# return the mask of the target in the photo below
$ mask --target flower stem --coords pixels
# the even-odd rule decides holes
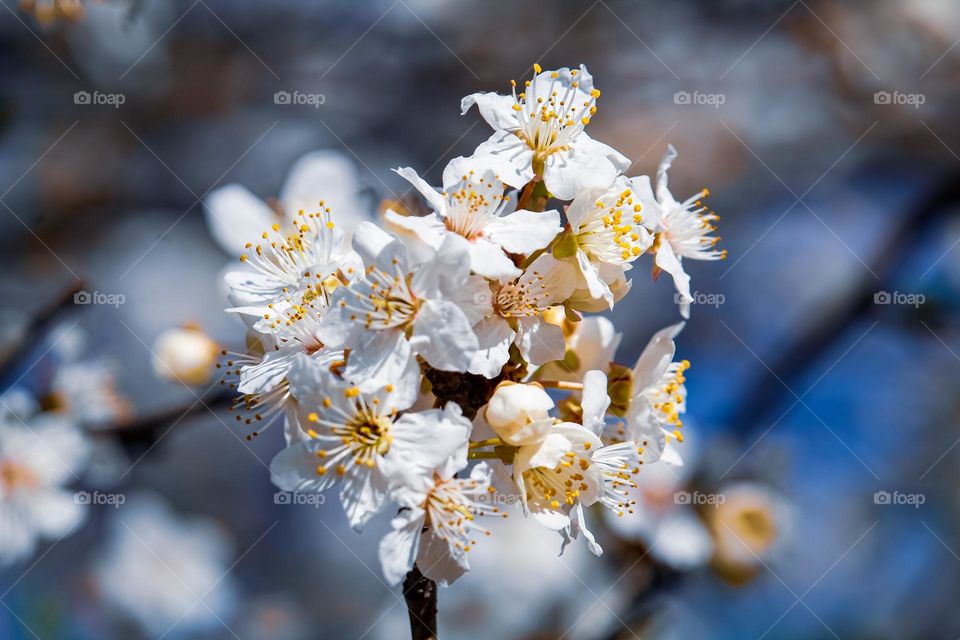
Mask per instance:
[[[563,381],[550,381],[538,380],[538,383],[545,388],[553,388],[565,390],[582,391],[584,386],[582,383]]]
[[[403,583],[403,591],[408,611],[412,640],[437,640],[437,586],[435,582],[424,576],[416,565],[407,574]]]
[[[525,209],[528,202],[533,194],[534,188],[539,181],[539,177],[535,177],[531,181],[526,184],[522,191],[517,203],[516,209],[519,210]]]

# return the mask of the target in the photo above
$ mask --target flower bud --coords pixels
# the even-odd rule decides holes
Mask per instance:
[[[528,424],[540,422],[550,424],[549,412],[554,406],[554,402],[541,386],[534,384],[525,384],[506,382],[498,386],[487,405],[485,413],[486,420],[496,433],[506,442],[513,444],[519,444],[518,438],[522,438]]]
[[[218,345],[197,327],[187,327],[170,329],[164,332],[154,341],[152,362],[154,371],[160,377],[190,385],[201,385],[210,381],[219,349]]]

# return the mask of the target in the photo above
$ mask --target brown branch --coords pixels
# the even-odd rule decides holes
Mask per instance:
[[[415,564],[413,569],[407,574],[403,583],[404,597],[407,605],[411,629],[411,640],[437,640],[437,586],[435,582],[425,577]]]

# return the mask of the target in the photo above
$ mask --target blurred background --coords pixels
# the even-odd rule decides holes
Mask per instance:
[[[960,636],[959,378],[960,192],[960,5],[950,0],[582,2],[454,1],[37,0],[27,6],[0,0],[0,378],[3,420],[36,433],[66,429],[40,452],[78,458],[64,482],[75,503],[34,547],[18,533],[25,524],[0,509],[0,538],[13,549],[0,568],[0,638],[404,638],[408,632],[403,599],[382,583],[375,549],[388,517],[355,536],[337,504],[276,504],[267,466],[283,442],[280,428],[248,442],[249,427],[233,420],[218,379],[208,375],[220,347],[243,350],[243,326],[227,314],[220,274],[234,258],[208,229],[204,207],[214,189],[237,182],[268,203],[280,196],[298,159],[317,150],[340,169],[333,185],[372,218],[383,199],[412,199],[393,167],[411,165],[436,184],[448,158],[469,154],[490,132],[476,113],[460,116],[459,99],[477,90],[505,91],[532,69],[587,64],[603,94],[589,132],[635,160],[630,174],[653,173],[669,141],[681,153],[669,176],[678,197],[709,186],[727,261],[689,264],[696,301],[677,353],[691,361],[683,472],[647,481],[639,526],[600,526],[601,559],[577,544],[558,560],[555,535],[512,520],[477,549],[473,572],[440,594],[441,638],[591,639],[650,638],[944,638]],[[616,361],[631,365],[653,332],[677,319],[670,279],[651,280],[646,266],[633,271],[634,291],[611,315],[623,337]],[[19,481],[15,468],[0,467],[2,491]]]

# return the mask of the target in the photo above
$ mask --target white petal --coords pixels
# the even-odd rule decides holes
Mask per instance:
[[[414,188],[424,197],[436,213],[446,217],[446,198],[437,190],[431,186],[416,173],[416,171],[409,167],[401,167],[393,170],[399,175],[409,181]]]
[[[577,262],[590,294],[595,299],[601,299],[605,300],[611,309],[613,306],[613,295],[609,287],[600,277],[597,269],[583,250],[578,249],[576,254]]]
[[[321,150],[308,153],[297,160],[291,168],[279,197],[287,216],[292,217],[301,209],[307,213],[319,211],[319,200],[324,200],[324,206],[331,209],[332,218],[337,228],[349,234],[355,230],[358,224],[371,218],[370,206],[362,197],[362,189],[355,166],[344,154],[329,150]]]
[[[422,265],[414,275],[410,287],[414,294],[422,298],[435,298],[441,294],[450,296],[466,282],[470,272],[470,257],[468,249],[468,241],[459,235],[451,233],[446,233],[441,244],[434,257]]]
[[[289,350],[269,351],[264,357],[262,361],[254,365],[242,367],[237,391],[243,394],[254,393],[260,393],[275,389],[288,374],[295,358],[301,352]]]
[[[536,212],[521,210],[499,218],[486,227],[485,232],[490,239],[512,253],[527,254],[546,247],[562,229],[559,212],[554,210],[542,212]]]
[[[655,262],[658,267],[672,276],[676,288],[682,299],[688,302],[692,300],[689,284],[690,280],[690,276],[684,272],[680,259],[675,255],[668,241],[661,241],[656,252]]]
[[[534,177],[534,172],[532,167],[533,153],[529,146],[512,133],[505,131],[497,131],[486,141],[477,147],[474,155],[483,159],[487,166],[491,168],[500,180],[512,187],[518,188],[522,187]]]
[[[474,104],[476,104],[483,118],[494,130],[514,130],[520,127],[516,113],[513,108],[515,102],[512,96],[498,94],[493,92],[479,92],[464,97],[461,101],[461,115],[465,115]]]
[[[635,389],[642,390],[649,388],[659,381],[672,361],[676,351],[674,339],[685,326],[682,322],[664,328],[656,332],[651,338],[638,359],[633,369],[633,384]]]
[[[434,213],[427,216],[403,216],[389,209],[384,215],[385,221],[390,228],[396,232],[399,238],[405,245],[411,258],[415,262],[425,262],[431,258],[442,243],[447,231],[442,221]]]
[[[354,232],[353,241],[353,248],[359,255],[365,264],[369,264],[374,263],[391,242],[396,242],[396,238],[387,233],[371,222],[365,222],[359,224]]]
[[[668,171],[678,154],[672,144],[668,144],[667,151],[662,159],[657,172],[657,198],[661,204],[676,202],[669,190],[668,185]]]
[[[424,520],[425,513],[421,508],[407,509],[402,510],[391,522],[392,529],[381,541],[379,545],[379,557],[385,577],[389,585],[394,586],[403,580],[405,574],[412,569],[419,549],[420,538]]]
[[[493,279],[511,279],[517,277],[522,273],[504,252],[499,245],[484,238],[479,238],[468,242],[468,249],[471,270],[475,273]]]
[[[451,547],[447,542],[429,530],[423,535],[417,560],[418,566],[425,576],[435,581],[441,586],[447,587],[469,570],[468,553],[455,547]]]
[[[478,350],[471,361],[468,371],[491,379],[497,376],[509,358],[509,349],[516,334],[501,316],[491,316],[474,325],[474,330],[478,339]]]
[[[416,316],[413,335],[410,343],[432,367],[440,370],[465,372],[478,349],[478,341],[464,312],[455,303],[445,300],[427,300],[421,304]]]
[[[562,328],[546,322],[539,316],[521,318],[518,323],[518,332],[516,338],[517,345],[524,358],[531,364],[540,365],[550,361],[562,359],[565,354],[566,346]]]
[[[204,211],[208,228],[212,236],[225,251],[238,256],[244,252],[246,243],[255,241],[279,219],[276,213],[261,200],[244,187],[237,184],[230,184],[213,190],[204,201]]]
[[[387,501],[387,485],[383,474],[363,465],[349,465],[353,468],[348,473],[341,486],[340,499],[350,525],[355,531],[361,531],[367,521],[382,510]]]
[[[61,537],[74,529],[85,519],[86,513],[85,505],[78,504],[74,498],[74,493],[61,490],[51,490],[35,491],[25,503],[27,507],[32,526],[43,536],[48,538]]]
[[[566,152],[553,153],[546,159],[544,171],[544,181],[548,190],[556,197],[563,200],[569,200],[585,189],[602,188],[611,185],[618,175],[630,166],[630,160],[607,145],[591,138],[585,133],[581,133]]]
[[[582,425],[599,437],[604,430],[604,418],[611,401],[607,391],[607,377],[605,373],[599,370],[589,370],[584,377],[581,406],[582,406]]]
[[[365,331],[361,333],[360,340],[350,353],[344,376],[356,382],[362,391],[369,392],[388,383],[393,383],[409,374],[412,357],[411,346],[401,330],[386,330],[382,331]]]
[[[470,275],[465,284],[446,297],[458,305],[467,317],[471,325],[475,325],[484,318],[492,313],[492,292],[486,279],[478,275]]]

